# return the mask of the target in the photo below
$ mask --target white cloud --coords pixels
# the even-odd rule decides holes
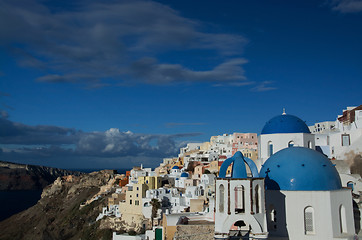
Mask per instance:
[[[168,157],[176,155],[180,146],[176,140],[180,138],[189,137],[199,135],[199,133],[191,133],[167,135],[159,134],[137,134],[129,131],[123,132],[116,128],[112,128],[104,132],[83,132],[68,128],[53,126],[30,126],[19,123],[12,122],[6,119],[0,118],[0,140],[1,144],[0,159],[9,161],[22,159],[25,163],[25,161],[41,159],[47,161],[43,164],[52,164],[61,165],[65,158],[74,159],[91,159],[101,166],[103,161],[107,161],[110,159],[117,159],[148,158],[153,159],[157,158],[160,160],[164,157]]]

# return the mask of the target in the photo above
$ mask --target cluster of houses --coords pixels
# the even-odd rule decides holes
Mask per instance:
[[[138,166],[116,178],[117,188],[108,201],[108,205],[96,219],[100,220],[105,216],[120,219],[126,229],[144,233],[143,235],[133,236],[114,234],[112,239],[176,239],[186,235],[190,239],[319,239],[356,239],[362,225],[360,214],[361,204],[360,195],[362,190],[361,169],[360,165],[362,148],[362,106],[348,108],[333,122],[321,122],[309,127],[298,117],[284,113],[267,121],[259,136],[255,133],[237,133],[212,136],[209,142],[199,143],[190,143],[182,149],[177,157],[164,159],[160,166],[154,169]]]

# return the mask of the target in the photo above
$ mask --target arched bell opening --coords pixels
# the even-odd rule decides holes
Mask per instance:
[[[229,231],[229,239],[249,239],[252,232],[251,229],[251,225],[246,222],[243,220],[238,220],[232,225]]]

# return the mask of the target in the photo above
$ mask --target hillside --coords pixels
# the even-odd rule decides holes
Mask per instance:
[[[0,240],[11,239],[30,239],[34,240],[41,239],[102,239],[111,239],[113,232],[109,229],[100,229],[99,222],[95,222],[96,218],[101,211],[102,207],[106,206],[105,195],[99,193],[101,187],[112,182],[114,175],[112,170],[103,170],[103,171],[86,174],[79,176],[70,176],[59,178],[51,185],[46,187],[43,191],[42,196],[36,205],[1,222],[0,223]]]
[[[52,183],[59,177],[67,175],[74,175],[78,176],[83,173],[78,172],[55,168],[40,166],[22,164],[18,164],[9,162],[0,161],[0,191],[5,190],[41,190],[46,186]]]

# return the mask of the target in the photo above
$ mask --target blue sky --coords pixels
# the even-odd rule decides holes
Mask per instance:
[[[362,1],[350,0],[322,1],[110,1],[76,1],[65,3],[61,1],[31,0],[22,1],[0,0],[0,160],[68,168],[125,168],[142,163],[147,166],[157,166],[163,157],[175,156],[179,148],[187,142],[208,141],[211,135],[236,132],[260,132],[265,122],[286,108],[287,113],[298,116],[310,125],[318,121],[334,120],[344,108],[361,104],[362,70]]]

